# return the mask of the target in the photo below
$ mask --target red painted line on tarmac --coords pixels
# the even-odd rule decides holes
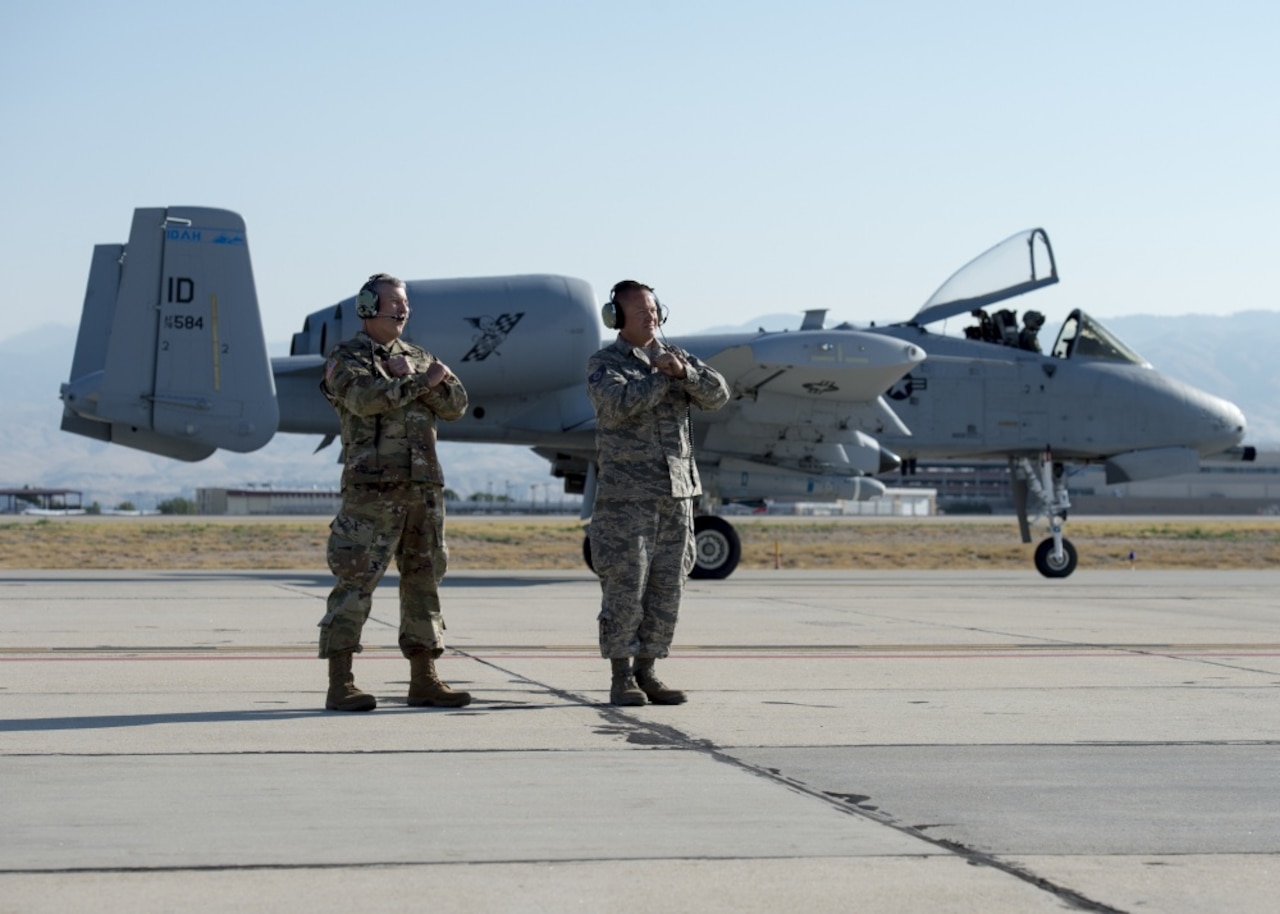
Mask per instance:
[[[228,661],[251,660],[300,660],[317,658],[295,655],[236,655],[182,654],[160,655],[130,655],[126,654],[104,655],[77,654],[73,653],[45,654],[33,653],[25,656],[15,657],[0,657],[0,663],[41,662],[143,662],[166,661]]]

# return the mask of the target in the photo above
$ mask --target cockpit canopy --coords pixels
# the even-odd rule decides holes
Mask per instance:
[[[909,323],[923,325],[968,312],[984,309],[993,304],[1059,282],[1052,250],[1047,234],[1043,229],[1036,228],[1017,233],[979,255],[953,274],[928,300]]]
[[[977,319],[977,324],[964,328],[967,338],[1039,352],[1038,332],[1045,320],[1039,311],[1028,310],[1023,313],[1023,328],[1019,329],[1016,311],[1005,308],[988,313],[989,306],[1059,282],[1053,251],[1046,232],[1039,227],[1014,234],[972,260],[950,277],[921,308],[907,324],[921,326],[966,313]],[[1149,363],[1096,320],[1077,308],[1067,317],[1050,353],[1055,358],[1099,359],[1150,367]]]
[[[1059,358],[1090,358],[1129,363],[1150,368],[1150,364],[1100,323],[1079,309],[1074,309],[1062,326],[1050,355]]]

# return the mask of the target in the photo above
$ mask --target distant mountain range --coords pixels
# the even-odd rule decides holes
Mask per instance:
[[[0,487],[68,488],[83,492],[86,505],[95,500],[107,508],[126,500],[145,508],[175,496],[191,497],[197,487],[336,488],[339,478],[336,444],[317,454],[318,436],[278,435],[265,447],[249,455],[220,452],[200,463],[190,464],[98,442],[60,431],[59,385],[68,379],[76,331],[72,326],[52,325],[0,341],[0,388],[7,393],[0,405]],[[1248,442],[1270,451],[1280,448],[1280,362],[1274,350],[1280,341],[1280,311],[1247,311],[1224,317],[1193,315],[1174,317],[1131,316],[1104,320],[1105,325],[1162,372],[1237,403],[1249,422]],[[440,446],[449,485],[464,496],[477,492],[553,501],[560,497],[559,482],[549,475],[548,464],[525,448],[506,445],[445,444]],[[716,332],[797,327],[796,315],[767,315],[734,327],[711,328]],[[287,352],[288,343],[271,346],[273,352]]]

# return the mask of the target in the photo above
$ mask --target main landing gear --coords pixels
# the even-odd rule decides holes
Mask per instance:
[[[1028,458],[1011,458],[1012,482],[1015,503],[1023,542],[1031,543],[1027,506],[1027,494],[1034,495],[1039,504],[1039,515],[1047,519],[1050,535],[1037,546],[1034,560],[1037,571],[1047,578],[1063,578],[1072,574],[1077,564],[1077,552],[1072,543],[1063,536],[1062,529],[1066,521],[1070,505],[1067,489],[1064,464],[1053,462],[1051,453],[1047,450],[1034,461]]]
[[[736,568],[741,558],[741,542],[735,528],[723,518],[715,515],[699,515],[694,517],[695,547],[695,562],[690,577],[696,579],[726,579]],[[588,567],[594,571],[591,554],[589,537],[583,537],[583,558]]]
[[[716,515],[699,515],[694,517],[695,543],[695,563],[690,577],[697,579],[725,579],[736,569],[741,557],[741,542],[735,528],[723,518]]]

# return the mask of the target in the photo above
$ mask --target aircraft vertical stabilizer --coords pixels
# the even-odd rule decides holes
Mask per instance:
[[[237,214],[213,208],[136,209],[128,246],[100,245],[95,248],[70,382],[62,387],[64,430],[185,460],[201,460],[220,448],[242,452],[253,451],[268,442],[278,427],[278,406],[258,308],[243,221]]]

